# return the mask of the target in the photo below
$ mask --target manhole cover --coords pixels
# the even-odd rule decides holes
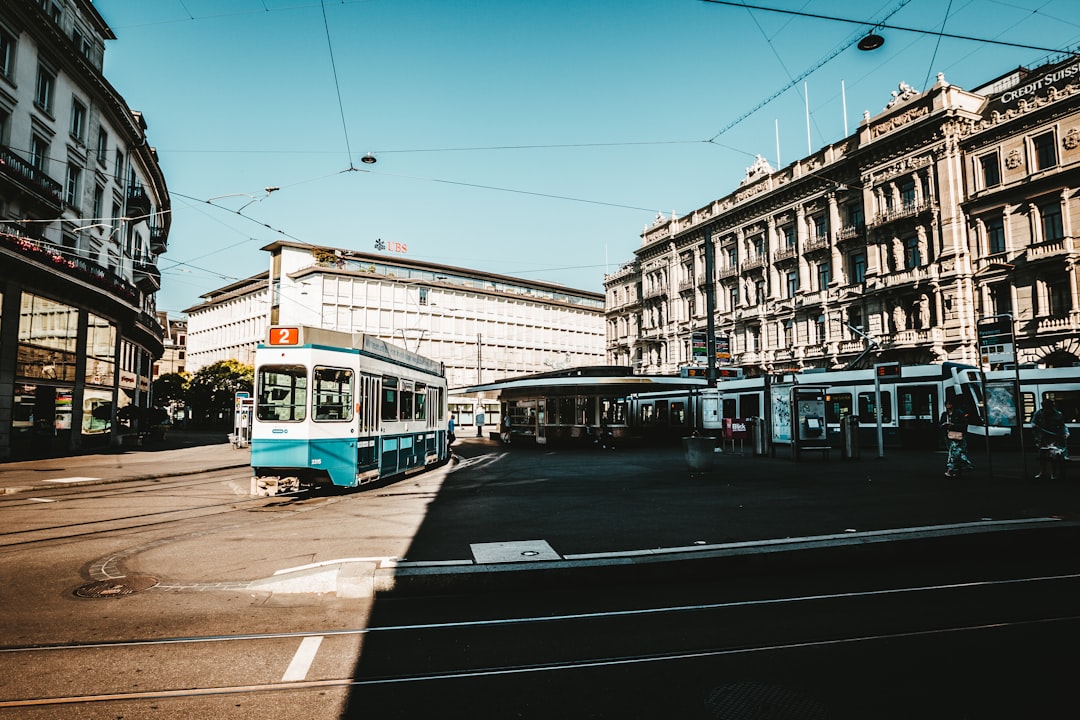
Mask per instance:
[[[134,576],[108,580],[91,582],[77,588],[74,593],[77,597],[95,599],[127,596],[154,587],[158,583],[157,579],[150,576]]]

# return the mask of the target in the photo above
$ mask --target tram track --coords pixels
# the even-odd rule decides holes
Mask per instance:
[[[1060,575],[867,590],[596,611],[425,621],[328,630],[135,639],[0,647],[0,676],[9,679],[0,695],[0,710],[106,702],[129,703],[150,700],[181,700],[222,695],[263,696],[272,693],[301,693],[338,688],[350,693],[374,692],[377,699],[403,686],[473,689],[516,677],[557,676],[560,684],[574,677],[627,672],[670,672],[662,668],[713,667],[715,663],[771,663],[766,659],[821,652],[879,653],[898,644],[969,643],[971,639],[1034,632],[1044,635],[1076,634],[1080,616],[1063,607],[1016,608],[1016,592],[1036,588],[1039,596],[1075,593],[1080,573]],[[855,610],[873,623],[829,623],[828,630],[808,631],[787,623],[747,623],[745,612],[767,612],[772,619],[779,608],[785,617],[836,618]],[[47,670],[42,678],[76,678],[55,692],[13,692],[10,679],[28,662]],[[64,669],[90,664],[110,668],[110,677],[78,678]],[[935,606],[947,596],[955,596],[945,603],[958,611],[924,618],[918,608]],[[989,599],[996,609],[975,615],[962,613],[974,598]],[[886,609],[918,603],[899,616],[859,607],[865,601]],[[407,663],[388,660],[388,647],[399,657],[406,648]],[[149,678],[143,670],[150,662],[164,662]],[[304,649],[320,647],[318,654],[329,653],[329,663]],[[132,689],[129,679],[141,674],[141,687]],[[475,644],[489,646],[479,653]]]

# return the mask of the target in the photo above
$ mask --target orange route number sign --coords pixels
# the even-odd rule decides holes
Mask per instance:
[[[269,340],[269,344],[273,346],[278,346],[299,345],[299,327],[275,327],[270,329]]]

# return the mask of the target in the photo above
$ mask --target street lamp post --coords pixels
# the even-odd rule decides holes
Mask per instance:
[[[713,231],[710,225],[705,231],[704,249],[705,273],[705,287],[707,322],[706,331],[707,375],[707,386],[714,389],[717,385],[716,362],[715,294],[715,263],[713,243]]]

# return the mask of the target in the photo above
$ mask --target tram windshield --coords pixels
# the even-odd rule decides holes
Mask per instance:
[[[264,365],[259,368],[256,380],[257,394],[256,416],[259,420],[274,422],[302,422],[306,416],[308,379],[306,366],[289,365]]]

